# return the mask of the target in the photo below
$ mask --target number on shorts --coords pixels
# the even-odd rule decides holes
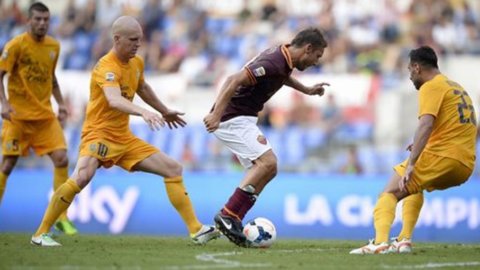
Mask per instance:
[[[108,152],[108,148],[105,144],[101,143],[98,143],[98,149],[97,153],[99,156],[104,157],[106,156]]]

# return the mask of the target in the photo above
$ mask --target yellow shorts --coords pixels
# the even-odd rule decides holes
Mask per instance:
[[[42,155],[61,149],[67,149],[64,134],[59,122],[56,118],[42,120],[30,121],[14,120],[10,121],[6,120],[3,123],[1,135],[2,139],[2,151],[3,155],[24,156],[29,156],[29,148],[33,149],[37,155]]]
[[[417,161],[413,175],[411,180],[406,187],[410,194],[414,194],[426,190],[430,192],[434,190],[442,190],[463,184],[470,176],[472,174],[473,170],[457,160],[432,154],[427,152],[423,152]],[[406,167],[408,163],[408,157],[405,161],[395,166],[394,169],[400,176],[404,176]]]
[[[159,151],[158,149],[142,140],[132,135],[124,137],[121,142],[113,142],[103,138],[99,138],[94,135],[88,135],[82,139],[80,146],[80,156],[91,156],[97,158],[105,168],[109,168],[115,165],[119,166],[129,171],[132,171],[133,166]]]

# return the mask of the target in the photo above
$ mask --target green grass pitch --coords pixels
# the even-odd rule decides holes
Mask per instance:
[[[302,269],[480,269],[480,245],[467,244],[415,243],[413,254],[361,255],[348,255],[349,251],[365,243],[357,241],[280,239],[269,249],[248,249],[236,247],[224,238],[215,240],[205,246],[196,246],[190,243],[187,237],[124,236],[100,235],[59,236],[55,238],[64,246],[53,248],[43,248],[30,245],[30,235],[24,234],[0,233],[0,269],[64,269],[68,270],[85,269],[163,269],[167,270],[200,269],[283,269],[287,270]]]

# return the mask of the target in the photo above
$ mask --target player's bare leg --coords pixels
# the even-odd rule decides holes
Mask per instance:
[[[70,178],[55,191],[45,213],[41,223],[35,234],[32,236],[31,243],[40,246],[57,246],[61,245],[49,237],[48,233],[53,223],[57,220],[61,213],[65,211],[70,205],[74,198],[92,179],[100,163],[95,157],[83,156],[78,159],[76,167]]]
[[[375,207],[374,212],[375,239],[370,241],[368,244],[362,247],[352,250],[349,254],[383,254],[388,253],[389,245],[388,243],[390,230],[395,217],[395,209],[398,201],[409,195],[407,191],[400,191],[399,184],[403,177],[395,173],[387,184],[382,194],[380,194]]]
[[[243,232],[243,228],[242,221],[244,217],[254,204],[259,194],[269,182],[272,179],[276,176],[277,170],[277,160],[275,155],[272,150],[269,150],[253,162],[253,166],[249,170],[240,185],[220,212],[214,218],[217,228],[232,242],[240,246],[246,246],[246,238]]]
[[[13,170],[18,160],[18,156],[14,156],[10,155],[8,156],[4,156],[2,157],[2,161],[0,175],[0,205],[1,203],[6,186],[7,181],[10,174]]]
[[[252,163],[254,163],[251,169],[248,170],[240,185],[241,188],[251,185],[255,187],[255,193],[260,194],[263,190],[266,185],[277,175],[277,160],[276,156],[272,150],[269,150]]]
[[[205,244],[211,240],[219,237],[220,235],[218,231],[212,226],[204,225],[197,219],[191,202],[185,187],[183,183],[183,179],[182,175],[183,171],[181,164],[161,152],[158,152],[141,161],[133,167],[133,170],[137,170],[152,173],[158,175],[163,176],[167,194],[171,203],[175,208],[182,218],[188,229],[192,240],[196,244]]]
[[[402,227],[401,231],[397,237],[392,239],[389,250],[390,253],[410,253],[412,250],[412,237],[414,229],[420,214],[421,209],[423,205],[424,200],[423,191],[415,194],[410,195],[403,199],[402,218]]]
[[[68,160],[67,153],[65,149],[59,149],[55,150],[48,154],[54,166],[54,170],[53,187],[54,191],[58,189],[68,178]],[[64,233],[67,235],[74,235],[78,233],[78,231],[72,222],[68,219],[67,214],[67,210],[60,215],[54,226],[55,229]]]

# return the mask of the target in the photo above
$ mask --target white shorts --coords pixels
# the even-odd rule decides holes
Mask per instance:
[[[251,162],[257,159],[266,152],[271,149],[271,146],[257,125],[257,117],[249,116],[239,116],[220,123],[219,127],[213,134],[228,148],[236,155],[243,167],[249,168],[254,164]]]

